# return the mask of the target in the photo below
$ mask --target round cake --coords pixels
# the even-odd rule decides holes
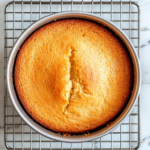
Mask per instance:
[[[19,99],[27,113],[37,122],[48,129],[58,132],[79,133],[95,129],[108,123],[114,119],[122,112],[128,101],[132,92],[134,75],[133,74],[133,66],[132,61],[127,49],[121,40],[111,31],[106,27],[91,21],[79,19],[62,19],[43,26],[37,30],[24,42],[19,51],[15,62],[14,75],[14,82],[16,91]]]

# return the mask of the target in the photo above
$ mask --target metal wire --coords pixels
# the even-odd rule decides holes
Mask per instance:
[[[4,135],[5,145],[7,149],[12,150],[12,149],[17,150],[50,150],[54,149],[61,150],[65,149],[74,150],[72,149],[79,150],[96,149],[103,150],[101,149],[110,150],[129,150],[133,149],[136,150],[140,145],[140,96],[139,96],[137,104],[135,105],[135,109],[130,115],[126,122],[122,123],[118,129],[114,131],[103,137],[96,140],[84,143],[71,143],[67,144],[59,141],[55,141],[51,139],[47,139],[30,128],[20,117],[15,111],[8,95],[6,84],[6,68],[8,56],[15,41],[24,30],[31,24],[40,18],[47,15],[56,13],[62,11],[68,11],[69,7],[71,11],[76,10],[83,11],[87,11],[92,13],[96,15],[100,15],[104,17],[110,17],[106,19],[108,19],[115,23],[126,33],[133,42],[134,46],[135,47],[140,59],[140,13],[139,6],[134,2],[130,0],[127,2],[109,0],[111,1],[93,1],[95,0],[87,1],[82,0],[78,1],[66,1],[60,0],[56,1],[46,0],[48,1],[39,0],[35,1],[31,0],[25,1],[26,0],[14,1],[7,4],[5,10],[5,21],[4,19],[5,27],[4,32],[5,30],[4,57],[4,71],[5,73],[4,78],[5,82],[4,111],[4,124],[5,122]],[[31,15],[26,19],[23,15]],[[132,15],[138,15],[138,17],[133,18]],[[21,15],[17,19],[16,15]],[[134,26],[133,27],[133,23],[138,24]],[[124,18],[124,16],[128,16],[128,18]],[[133,146],[135,142],[137,145]],[[38,15],[38,18],[34,17]],[[129,26],[125,25],[129,23]],[[135,31],[138,34],[134,34]],[[137,121],[133,121],[137,119]],[[119,15],[119,17],[116,16]]]

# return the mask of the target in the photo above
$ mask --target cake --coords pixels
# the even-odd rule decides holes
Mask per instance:
[[[63,19],[48,24],[41,27],[28,37],[21,47],[15,60],[14,75],[14,83],[17,95],[22,105],[28,114],[38,123],[46,128],[59,133],[80,133],[92,130],[105,125],[116,118],[123,110],[128,102],[132,92],[134,75],[133,74],[133,66],[131,58],[126,47],[120,39],[110,30],[104,26],[94,22],[82,19]]]

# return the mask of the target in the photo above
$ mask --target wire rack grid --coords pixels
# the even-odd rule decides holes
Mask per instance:
[[[47,150],[53,150],[51,149],[60,150],[68,150],[66,149],[75,150],[101,149],[110,150],[125,150],[138,149],[140,145],[140,95],[135,106],[132,112],[128,118],[116,129],[114,131],[103,137],[90,142],[76,143],[66,143],[49,139],[39,134],[28,126],[20,117],[17,113],[12,104],[7,90],[6,81],[6,69],[8,57],[13,45],[22,32],[30,25],[37,20],[42,17],[52,14],[64,11],[74,11],[72,10],[90,12],[96,15],[100,15],[107,19],[112,21],[124,31],[131,40],[140,58],[140,13],[139,6],[134,2],[130,0],[124,2],[120,0],[118,1],[109,0],[105,1],[98,0],[86,1],[81,0],[77,1],[73,0],[69,1],[57,0],[49,0],[45,1],[41,0],[37,1],[31,0],[26,1],[22,0],[22,1],[13,0],[6,5],[5,10],[5,21],[4,19],[5,27],[4,32],[5,30],[4,57],[4,69],[5,73],[4,77],[5,83],[4,105],[5,109],[4,116],[5,127],[4,132],[4,139],[6,148],[10,150]]]

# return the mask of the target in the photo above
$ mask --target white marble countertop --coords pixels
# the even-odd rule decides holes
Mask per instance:
[[[139,149],[140,150],[146,150],[150,149],[150,0],[141,0],[137,2],[140,4],[141,18],[141,37],[140,35],[141,43],[141,59],[140,57],[141,64],[142,76],[141,95],[141,145]],[[4,11],[5,5],[11,0],[0,0],[0,34],[1,32],[0,41],[0,150],[4,150],[6,149],[4,145],[4,68],[4,19]],[[124,0],[127,1],[129,0]]]

